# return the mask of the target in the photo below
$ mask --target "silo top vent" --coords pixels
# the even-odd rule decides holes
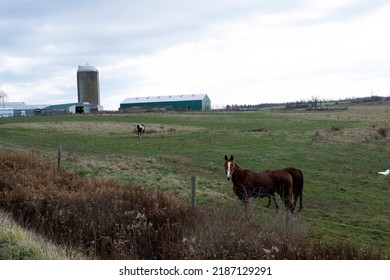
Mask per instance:
[[[97,68],[88,64],[84,65],[86,66],[78,66],[78,72],[98,72]]]

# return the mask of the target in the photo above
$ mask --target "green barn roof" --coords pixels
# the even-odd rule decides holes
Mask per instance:
[[[132,103],[130,104],[143,103],[169,102],[188,101],[193,101],[202,100],[208,95],[204,94],[193,94],[191,95],[179,95],[159,96],[138,97],[136,97],[128,98],[121,102],[121,104],[127,104]]]
[[[180,95],[158,96],[136,97],[128,98],[122,101],[120,105],[121,109],[124,109],[134,107],[161,107],[184,108],[190,108],[196,110],[208,110],[211,108],[210,101],[209,97],[205,94],[192,94],[190,95]]]

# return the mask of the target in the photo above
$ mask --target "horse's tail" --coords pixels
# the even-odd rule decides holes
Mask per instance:
[[[303,196],[303,192],[304,178],[303,174],[301,170],[299,170],[297,171],[301,174],[298,186],[297,194],[299,198],[300,202],[300,206],[299,207],[298,212],[302,210],[303,206],[302,204]]]
[[[300,205],[298,211],[298,212],[302,210],[303,206],[302,205],[303,189],[304,181],[304,177],[302,171],[299,169],[298,169],[290,167],[283,169],[283,170],[288,172],[293,178],[293,190],[294,200],[294,204],[295,206],[299,198]]]
[[[298,169],[297,171],[299,172],[301,176],[300,177],[299,183],[298,186],[298,193],[301,198],[303,191],[304,177],[302,171]]]

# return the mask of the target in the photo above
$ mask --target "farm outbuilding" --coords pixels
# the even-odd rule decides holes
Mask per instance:
[[[42,115],[62,115],[66,114],[85,113],[93,113],[98,112],[103,110],[101,106],[87,102],[83,102],[85,103],[73,103],[63,104],[51,105],[47,107],[42,110]]]
[[[5,110],[4,109],[0,111],[0,116],[13,116],[17,117],[22,116],[35,116],[40,115],[41,110],[48,105],[28,105],[23,102],[5,102],[4,104],[5,108],[9,108]]]
[[[190,95],[178,95],[160,96],[138,97],[128,98],[121,102],[119,110],[125,110],[133,108],[164,108],[168,109],[191,110],[211,110],[211,102],[209,97],[205,94],[194,94]]]

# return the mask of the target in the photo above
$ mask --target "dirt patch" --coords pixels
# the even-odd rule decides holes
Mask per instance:
[[[249,130],[249,132],[262,133],[266,133],[269,131],[265,128],[259,128],[257,129]]]

